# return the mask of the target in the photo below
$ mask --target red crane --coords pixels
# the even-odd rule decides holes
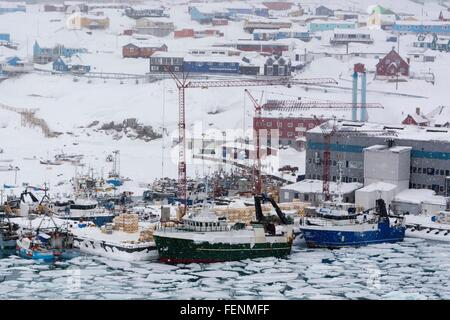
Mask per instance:
[[[183,73],[181,79],[169,68],[167,67],[164,69],[169,72],[176,84],[179,92],[179,160],[178,165],[179,197],[184,200],[184,205],[182,208],[182,216],[187,212],[187,182],[186,163],[185,124],[185,90],[189,88],[200,88],[225,87],[237,87],[260,86],[264,86],[281,85],[289,87],[296,84],[301,85],[335,84],[337,83],[334,79],[330,78],[293,79],[287,78],[265,79],[259,80],[251,79],[229,80],[210,80],[192,81],[188,80],[188,73],[187,75]]]
[[[330,151],[331,137],[334,136],[397,136],[397,132],[393,130],[369,130],[359,131],[354,129],[352,130],[338,130],[334,118],[332,123],[329,121],[325,123],[321,123],[321,120],[315,117],[317,125],[321,129],[324,141],[324,149],[322,161],[323,169],[323,193],[325,201],[330,201],[330,189],[329,185],[330,181],[330,176],[331,156]],[[366,104],[367,108],[369,106]]]

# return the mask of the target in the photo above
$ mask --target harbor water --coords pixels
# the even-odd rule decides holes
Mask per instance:
[[[81,255],[69,260],[46,263],[22,259],[13,254],[0,257],[0,299],[450,299],[450,243],[430,241],[407,237],[403,243],[371,245],[366,247],[333,250],[321,249],[307,249],[300,239],[296,240],[291,256],[285,259],[268,258],[233,262],[209,264],[170,265],[152,262],[128,263],[95,256]]]

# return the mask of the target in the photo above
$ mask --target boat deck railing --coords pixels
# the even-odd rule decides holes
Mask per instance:
[[[196,227],[174,226],[169,226],[157,225],[155,229],[156,230],[163,232],[219,232],[228,231],[230,230],[228,226],[222,226],[208,227],[200,226]]]
[[[313,218],[309,217],[305,217],[305,218],[300,219],[299,223],[300,225],[309,226],[307,225],[314,226],[325,226],[329,227],[330,226],[351,225],[357,225],[365,223],[376,223],[377,219],[368,219],[363,221],[355,219],[341,220],[336,220],[336,221],[328,219]]]

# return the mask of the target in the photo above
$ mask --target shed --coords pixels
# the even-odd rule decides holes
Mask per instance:
[[[302,181],[292,184],[280,188],[280,202],[291,202],[295,199],[299,199],[301,201],[315,203],[319,202],[323,197],[323,181],[307,179]],[[355,191],[363,186],[361,183],[354,182],[350,183],[341,183],[341,190],[345,202],[355,202]],[[336,182],[330,182],[330,194],[337,194],[338,188]]]

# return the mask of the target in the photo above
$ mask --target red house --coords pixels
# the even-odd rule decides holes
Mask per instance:
[[[156,51],[167,51],[168,47],[164,44],[153,44],[141,43],[135,42],[137,43],[130,43],[124,46],[123,46],[122,50],[123,58],[148,58],[153,55]]]
[[[226,19],[212,19],[212,25],[215,26],[228,25],[228,20]]]
[[[380,60],[376,66],[376,78],[388,78],[396,76],[400,76],[407,77],[409,76],[409,62],[405,61],[393,48],[384,58]]]
[[[174,33],[174,38],[175,38],[194,37],[194,30],[192,29],[183,29],[179,30],[175,30]]]
[[[402,121],[402,124],[408,125],[427,126],[430,124],[430,121],[424,116],[420,113],[420,108],[416,108],[416,113],[411,115],[412,114],[408,114],[406,118]]]

